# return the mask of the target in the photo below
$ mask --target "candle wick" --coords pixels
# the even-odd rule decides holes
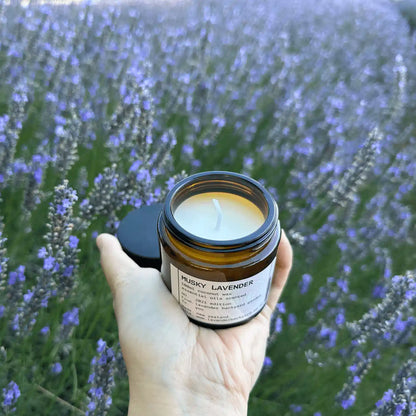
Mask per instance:
[[[219,230],[221,225],[223,215],[221,207],[218,200],[214,198],[213,197],[212,201],[216,209],[217,215],[217,219],[216,223],[215,230]]]

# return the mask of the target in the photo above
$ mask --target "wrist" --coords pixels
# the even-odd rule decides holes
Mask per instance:
[[[231,393],[221,386],[215,389],[215,393],[203,393],[182,387],[180,388],[167,388],[167,386],[153,385],[149,384],[143,385],[130,385],[130,396],[128,416],[209,416],[214,414],[218,414],[224,416],[247,416],[247,399]]]

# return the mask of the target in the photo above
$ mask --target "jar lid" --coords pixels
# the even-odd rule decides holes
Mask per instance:
[[[123,251],[141,267],[151,267],[161,270],[161,261],[159,243],[157,232],[157,223],[159,215],[163,207],[163,203],[157,203],[134,210],[127,214],[125,218],[120,223],[117,233],[117,237],[122,247]]]

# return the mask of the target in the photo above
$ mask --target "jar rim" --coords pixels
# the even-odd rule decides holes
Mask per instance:
[[[194,174],[184,179],[175,185],[167,195],[164,207],[160,215],[164,217],[166,226],[172,235],[186,245],[206,251],[225,252],[239,251],[257,247],[270,237],[278,225],[278,208],[274,199],[268,191],[257,181],[245,175],[227,171],[210,171]],[[224,191],[245,197],[255,203],[255,197],[262,200],[263,204],[267,207],[267,213],[263,224],[253,232],[237,239],[225,240],[214,240],[201,237],[191,233],[182,227],[175,218],[172,207],[177,199],[181,197],[181,191],[191,188],[191,194],[184,194],[188,197],[198,193],[198,189],[211,186],[215,188],[216,193]],[[199,193],[209,192],[212,190],[206,190]],[[218,179],[224,183],[217,183]]]

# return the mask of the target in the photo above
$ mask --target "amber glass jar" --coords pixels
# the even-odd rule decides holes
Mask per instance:
[[[224,328],[242,324],[254,317],[262,310],[266,302],[274,269],[276,253],[281,234],[277,204],[267,190],[256,181],[246,176],[230,172],[214,171],[195,174],[185,179],[176,185],[168,195],[158,221],[158,230],[161,252],[162,266],[161,271],[164,282],[183,308],[190,320],[200,325],[212,328]]]

